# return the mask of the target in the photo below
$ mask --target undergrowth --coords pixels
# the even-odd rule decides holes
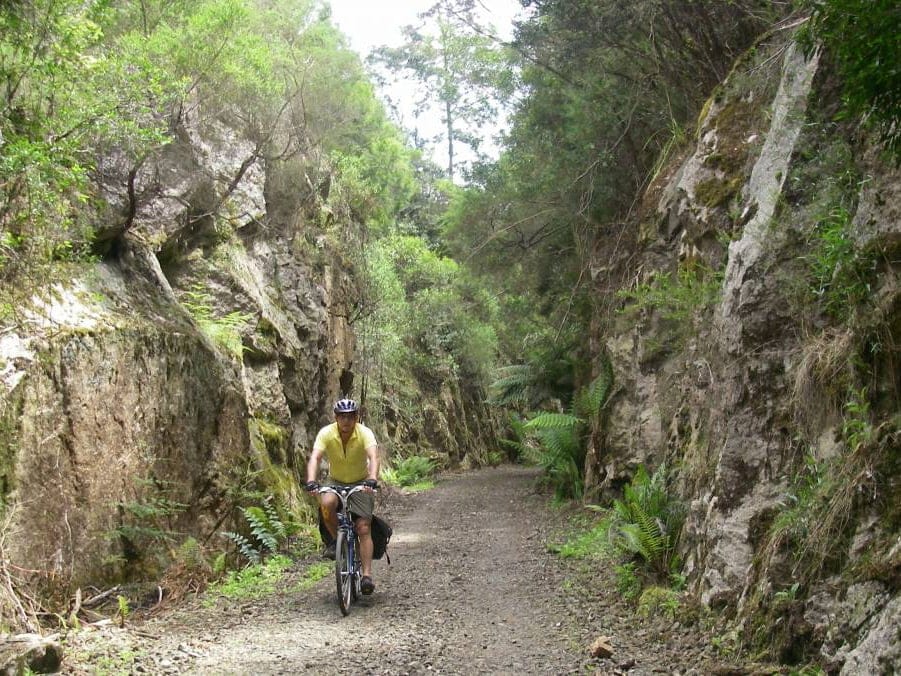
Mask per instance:
[[[897,446],[901,433],[901,415],[876,425],[867,389],[849,388],[842,409],[839,452],[834,456],[818,458],[808,451],[795,475],[778,511],[773,517],[758,555],[749,587],[755,589],[743,612],[749,618],[743,639],[752,649],[770,654],[781,661],[799,663],[817,656],[807,654],[801,615],[805,601],[822,578],[837,575],[847,585],[853,580],[886,578],[888,583],[897,578],[898,560],[892,561],[890,538],[881,544],[878,537],[857,564],[849,566],[850,546],[858,523],[867,515],[877,516],[876,528],[887,533],[898,532],[892,517],[897,502],[893,487],[897,470]]]
[[[521,436],[514,444],[519,456],[543,469],[547,481],[553,489],[558,500],[580,499],[584,491],[584,468],[586,453],[592,434],[597,432],[604,424],[604,409],[613,387],[613,372],[609,359],[602,357],[600,373],[588,385],[576,392],[570,412],[540,412],[512,428]]]
[[[380,470],[380,479],[389,484],[406,488],[411,491],[426,490],[434,486],[434,476],[437,470],[437,465],[434,460],[425,456],[414,455],[398,460],[394,467],[385,467]]]
[[[263,598],[275,592],[277,584],[283,579],[285,572],[292,564],[291,558],[283,555],[276,555],[262,563],[248,566],[242,569],[229,572],[224,579],[211,584],[207,591],[205,604],[211,606],[218,595],[233,599],[258,599]]]
[[[213,299],[201,289],[196,288],[185,293],[181,302],[195,320],[201,331],[214,343],[220,347],[233,358],[240,361],[244,351],[242,335],[247,328],[252,317],[244,312],[234,311],[221,316],[216,316],[213,309]]]
[[[249,531],[248,535],[232,531],[223,532],[222,536],[234,543],[241,555],[253,564],[261,564],[267,556],[276,553],[289,535],[298,531],[298,525],[286,523],[273,503],[271,496],[266,496],[261,506],[251,506],[239,508],[248,523]]]
[[[675,598],[684,587],[685,579],[679,574],[680,560],[676,553],[685,513],[683,505],[668,492],[666,485],[666,467],[661,467],[650,476],[642,465],[624,490],[623,499],[615,501],[612,509],[595,506],[589,508],[598,515],[588,524],[577,525],[563,541],[549,546],[549,550],[564,558],[607,566],[613,569],[618,593],[628,600],[639,601],[645,589],[661,589],[661,583],[673,592]],[[645,599],[645,605],[664,603]],[[663,592],[655,592],[661,598]]]
[[[657,311],[665,319],[684,321],[690,318],[694,312],[711,305],[717,300],[720,294],[723,280],[723,274],[697,262],[682,264],[674,273],[656,272],[645,282],[640,283],[632,288],[618,291],[617,296],[626,300],[627,304],[620,312],[630,313]]]

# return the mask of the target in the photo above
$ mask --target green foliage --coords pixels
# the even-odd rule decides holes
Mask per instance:
[[[320,580],[334,573],[334,564],[323,561],[312,564],[305,570],[303,575],[299,582],[290,591],[291,593],[302,592],[308,590]]]
[[[534,410],[554,401],[567,400],[573,389],[573,372],[576,366],[575,353],[577,336],[570,334],[562,335],[556,338],[547,331],[527,333],[521,340],[521,345],[517,346],[516,353],[522,362],[503,366],[497,369],[495,378],[490,387],[492,403],[496,405],[509,405]]]
[[[453,196],[444,227],[449,249],[507,294],[525,297],[546,316],[557,314],[558,324],[588,322],[582,311],[594,300],[586,288],[586,271],[600,247],[617,248],[623,215],[630,212],[635,194],[646,186],[660,155],[667,153],[684,128],[692,124],[711,89],[725,77],[737,57],[785,6],[773,3],[763,7],[753,0],[682,2],[678,0],[600,1],[545,0],[532,4],[533,13],[517,27],[515,46],[523,56],[523,96],[516,106],[502,156],[496,163],[480,167],[468,189]]]
[[[600,374],[587,386],[575,394],[573,413],[539,412],[520,426],[525,437],[515,445],[523,457],[542,468],[558,499],[580,499],[584,491],[584,465],[589,435],[593,425],[598,425],[597,419],[611,391],[613,375],[610,363],[604,358]]]
[[[818,222],[809,241],[812,251],[806,258],[813,278],[813,292],[827,314],[840,321],[847,320],[855,308],[871,296],[870,284],[875,275],[876,257],[874,252],[860,251],[851,234],[852,213],[840,204],[832,207],[827,216]]]
[[[676,619],[681,609],[682,605],[678,593],[668,588],[656,586],[652,586],[645,589],[642,592],[638,600],[638,614],[644,617],[648,617],[652,615],[662,615],[672,620]]]
[[[537,414],[526,423],[524,427],[537,441],[537,445],[523,444],[525,458],[542,468],[558,499],[580,499],[584,490],[583,471],[585,452],[582,435],[586,421],[571,414],[546,412]]]
[[[649,281],[638,284],[635,288],[618,291],[617,296],[625,299],[630,303],[622,311],[659,312],[663,318],[681,321],[689,319],[695,311],[710,306],[719,296],[722,284],[722,273],[713,271],[699,263],[680,265],[675,274],[654,273]]]
[[[596,559],[600,560],[609,559],[613,553],[609,540],[610,518],[604,518],[589,529],[579,532],[573,537],[569,538],[560,545],[554,545],[548,548],[563,558],[588,559]]]
[[[199,543],[194,537],[188,537],[178,546],[173,558],[176,565],[180,566],[187,572],[205,574],[209,569],[209,564]]]
[[[292,565],[292,561],[286,556],[276,555],[261,563],[255,563],[240,570],[228,572],[224,580],[215,582],[208,588],[206,603],[211,604],[217,595],[240,600],[251,600],[263,598],[275,592],[276,586],[283,578],[286,570]]]
[[[617,591],[627,600],[634,600],[639,598],[643,587],[642,581],[636,570],[636,566],[634,562],[626,562],[626,563],[615,565],[614,570],[615,574]]]
[[[240,122],[256,145],[249,163],[265,156],[275,165],[299,154],[301,148],[316,148],[318,168],[307,168],[308,175],[323,171],[334,185],[326,211],[334,213],[350,209],[357,220],[387,223],[416,191],[411,161],[415,154],[387,118],[359,61],[315,1],[249,0],[120,3],[37,0],[0,5],[0,70],[6,83],[0,125],[0,284],[25,295],[32,294],[55,261],[82,257],[91,250],[94,223],[108,221],[94,178],[99,175],[96,160],[115,156],[117,165],[136,171],[170,141],[183,116],[197,116],[201,123],[218,118]],[[212,331],[236,354],[232,338],[243,317],[234,314],[224,318],[205,317]]]
[[[774,601],[777,605],[782,604],[789,604],[795,601],[798,595],[798,591],[801,583],[795,582],[789,588],[778,591],[773,594]]]
[[[212,307],[213,298],[199,288],[183,293],[182,303],[194,318],[201,331],[214,343],[225,350],[228,355],[240,361],[243,356],[243,344],[242,335],[247,329],[252,318],[249,314],[238,311],[233,311],[221,317],[215,317]]]
[[[120,628],[123,627],[125,622],[131,613],[131,609],[127,597],[118,594],[117,599],[117,610],[116,615]]]
[[[890,439],[891,422],[882,429],[884,437],[880,437],[873,425],[867,390],[849,388],[843,410],[842,438],[844,450],[840,456],[826,460],[817,460],[809,455],[805,456],[803,465],[794,478],[791,489],[784,498],[782,511],[777,514],[770,528],[770,547],[775,551],[789,544],[795,557],[795,573],[804,582],[844,555],[844,547],[849,534],[848,529],[857,500],[864,495],[875,495],[877,491],[874,481],[874,469],[886,454],[892,452],[881,439]]]
[[[424,391],[436,391],[444,381],[456,381],[468,390],[476,392],[484,389],[497,359],[497,341],[494,329],[498,314],[496,305],[457,263],[431,250],[422,239],[409,235],[392,235],[378,241],[368,248],[365,290],[361,303],[360,350],[364,371],[378,377],[375,382],[381,392],[395,400],[394,406],[402,405],[399,400],[414,382]],[[417,404],[411,416],[421,415],[421,404]]]
[[[171,101],[176,88],[159,70],[118,50],[103,48],[102,10],[104,3],[67,0],[37,0],[27,3],[13,2],[0,4],[0,69],[5,83],[0,110],[0,272],[0,281],[8,292],[33,292],[48,266],[59,260],[86,256],[93,233],[94,191],[90,181],[100,149],[118,145],[128,158],[142,156],[160,144],[165,137],[166,121],[157,111]]]
[[[231,531],[223,532],[222,536],[234,543],[241,555],[253,564],[259,564],[264,561],[267,556],[276,553],[286,538],[295,529],[285,524],[274,505],[271,497],[267,496],[261,506],[254,506],[242,507],[241,511],[248,524],[250,537]]]
[[[608,357],[605,353],[600,355],[600,373],[591,383],[576,394],[574,407],[577,412],[589,419],[597,417],[610,396],[614,382],[613,366]]]
[[[897,158],[901,149],[901,72],[897,65],[901,62],[901,46],[897,37],[901,32],[901,15],[894,0],[804,0],[803,5],[811,10],[808,34],[801,37],[809,52],[815,49],[817,41],[822,42],[836,63],[843,79],[846,114],[865,116],[869,124],[874,127],[888,148]]]
[[[623,499],[614,501],[614,509],[617,519],[612,534],[616,547],[625,553],[638,557],[646,571],[660,580],[669,580],[671,575],[677,572],[681,564],[677,552],[685,515],[685,507],[668,492],[666,484],[666,469],[663,465],[650,476],[644,466],[640,466],[630,484],[624,488]]]
[[[437,468],[434,460],[424,456],[415,455],[400,459],[393,467],[386,467],[381,470],[381,478],[388,483],[403,487],[410,487],[430,485]]]
[[[175,518],[185,510],[187,505],[169,498],[171,487],[157,481],[136,479],[136,499],[119,502],[116,506],[119,517],[119,525],[106,535],[109,539],[118,539],[122,545],[123,555],[127,563],[132,564],[145,558],[154,559],[161,564],[163,559],[169,552],[170,546],[178,538],[178,533],[174,530]]]

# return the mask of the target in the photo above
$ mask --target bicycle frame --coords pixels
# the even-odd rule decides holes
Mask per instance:
[[[349,496],[366,489],[361,485],[357,485],[347,488],[336,488],[332,486],[321,486],[318,493],[333,493],[339,498],[340,508],[337,513],[338,523],[335,563],[336,581],[339,606],[343,615],[348,615],[351,604],[362,594],[360,588],[362,575],[359,551],[359,543],[352,517],[349,511]]]

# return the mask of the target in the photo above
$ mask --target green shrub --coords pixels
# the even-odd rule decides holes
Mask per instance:
[[[384,468],[381,472],[381,477],[385,482],[402,487],[412,487],[430,483],[437,467],[433,459],[423,456],[410,456],[400,460],[394,468]]]
[[[656,586],[651,586],[644,590],[641,594],[638,601],[638,614],[644,617],[661,614],[669,618],[674,620],[679,612],[681,605],[678,593],[668,588]]]
[[[642,563],[646,571],[660,581],[667,581],[679,570],[681,563],[677,553],[677,549],[685,516],[685,509],[682,503],[668,493],[666,485],[666,469],[663,465],[651,476],[644,467],[640,466],[631,483],[625,487],[623,499],[614,501],[615,522],[611,532],[615,546],[625,553],[637,557]]]
[[[629,562],[614,566],[617,590],[626,600],[633,600],[638,598],[641,593],[642,587],[642,582],[636,571],[635,563]]]
[[[812,292],[821,304],[825,312],[839,321],[847,320],[856,306],[871,297],[871,282],[875,275],[876,253],[863,251],[857,247],[851,234],[852,213],[842,205],[836,205],[818,222],[809,241],[812,251],[806,258],[812,275]]]
[[[222,536],[234,543],[241,555],[253,564],[261,564],[267,555],[276,553],[293,528],[289,528],[282,519],[273,504],[271,497],[267,497],[261,506],[242,507],[241,511],[248,523],[250,532],[249,537],[240,533],[229,531],[223,532]]]
[[[804,4],[812,10],[811,18],[802,41],[810,52],[820,40],[834,60],[843,79],[845,109],[848,114],[865,116],[869,124],[874,127],[890,151],[898,158],[901,150],[901,70],[898,66],[901,61],[901,13],[896,0],[805,0]]]
[[[610,518],[604,518],[588,530],[582,531],[573,537],[569,538],[562,544],[549,546],[549,550],[564,558],[575,558],[579,559],[590,558],[607,558],[613,553],[610,544],[609,534]]]
[[[284,576],[285,571],[291,566],[292,562],[287,556],[273,556],[264,563],[253,564],[237,571],[230,571],[223,581],[212,584],[208,590],[210,598],[216,595],[220,595],[235,599],[257,599],[262,598],[274,592],[277,584]]]
[[[711,305],[719,296],[722,285],[723,273],[711,269],[701,264],[682,265],[672,274],[661,272],[654,273],[649,281],[639,284],[634,288],[617,291],[617,296],[632,303],[624,308],[622,312],[647,311],[658,311],[664,319],[684,320],[690,317],[695,311]]]

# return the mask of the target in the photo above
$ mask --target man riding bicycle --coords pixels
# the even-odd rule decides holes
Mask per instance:
[[[334,403],[335,422],[324,427],[317,434],[307,468],[306,490],[312,494],[318,494],[319,485],[316,480],[320,462],[324,454],[329,464],[329,483],[335,485],[365,484],[368,490],[356,493],[350,497],[350,511],[354,518],[355,528],[359,539],[362,576],[360,588],[363,594],[371,595],[375,588],[371,570],[373,554],[373,545],[370,528],[374,504],[374,491],[378,486],[378,447],[373,431],[357,421],[358,415],[358,405],[353,399],[343,398]],[[333,540],[337,537],[338,496],[324,492],[319,497],[325,525]]]

